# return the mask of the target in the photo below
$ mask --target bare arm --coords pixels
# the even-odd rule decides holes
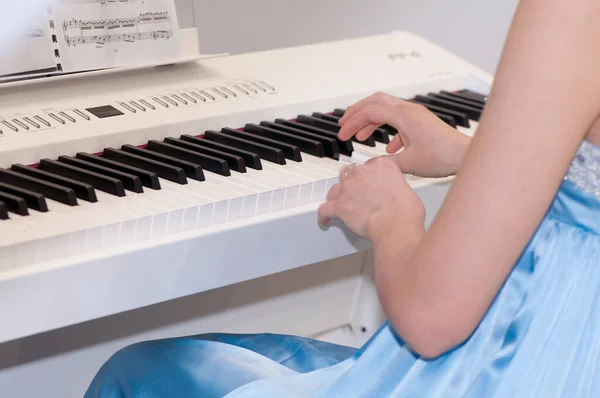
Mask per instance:
[[[435,357],[467,339],[481,320],[551,203],[576,149],[597,117],[600,109],[600,3],[596,0],[525,0],[520,3],[511,28],[492,91],[478,131],[470,146],[446,200],[428,232],[417,242],[409,240],[402,246],[403,237],[389,237],[393,220],[388,216],[373,216],[370,228],[375,251],[376,281],[383,304],[394,328],[417,352],[426,357]]]

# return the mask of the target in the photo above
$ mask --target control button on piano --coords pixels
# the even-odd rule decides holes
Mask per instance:
[[[135,101],[132,100],[128,102],[136,108],[144,112],[146,112],[146,108],[139,104]]]
[[[245,150],[254,152],[259,155],[261,159],[267,160],[281,165],[286,164],[285,156],[282,150],[250,141],[244,139],[220,132],[210,130],[205,132],[204,139],[239,148]]]
[[[89,121],[91,120],[89,116],[82,112],[81,110],[77,109],[73,109],[73,112],[81,117],[86,120]]]
[[[161,188],[160,182],[156,173],[137,167],[98,156],[92,155],[84,152],[76,153],[76,158],[83,160],[122,172],[137,176],[140,180],[143,186],[156,190],[160,190]]]
[[[414,98],[417,100],[424,103],[428,103],[434,105],[447,109],[456,111],[461,112],[465,114],[471,119],[472,119],[478,122],[481,114],[481,110],[477,108],[469,106],[458,104],[454,102],[436,98],[428,97],[422,95],[418,95]]]
[[[157,161],[120,150],[112,148],[105,148],[102,154],[102,157],[118,162],[126,164],[155,173],[161,178],[181,184],[187,184],[187,179],[184,170],[179,167]]]
[[[29,213],[27,209],[27,205],[25,199],[11,194],[0,191],[0,202],[3,202],[6,206],[7,210],[21,216],[27,216]]]
[[[37,192],[48,198],[52,199],[58,202],[73,206],[77,206],[77,198],[73,189],[47,181],[32,177],[24,174],[18,173],[12,170],[0,169],[0,181],[6,184],[13,185]],[[11,167],[15,168],[15,166],[26,167],[21,165],[14,165]]]
[[[152,104],[147,101],[143,100],[145,99],[140,99],[139,102],[147,107],[152,110],[154,110],[156,109]]]
[[[184,92],[183,92],[179,94],[187,100],[195,104],[197,103],[197,100],[192,97],[186,93]]]
[[[316,118],[311,116],[303,115],[299,115],[296,119],[298,123],[305,124],[326,130],[330,131],[337,134],[341,128],[339,124]],[[354,135],[352,140],[361,144],[373,147],[375,146],[375,139],[372,135],[364,141],[359,141]]]
[[[125,189],[137,193],[142,193],[143,189],[141,181],[137,176],[106,167],[101,165],[68,156],[59,156],[58,161],[87,170],[118,179],[122,182]]]
[[[177,101],[178,101],[184,105],[188,105],[188,102],[184,100],[184,99],[179,96],[175,94],[172,94],[171,97],[172,97]]]
[[[67,123],[62,119],[57,116],[53,113],[48,113],[48,117],[49,116],[60,123],[64,125],[65,124]]]
[[[11,194],[23,198],[26,202],[27,206],[32,209],[36,210],[40,212],[48,212],[48,207],[46,201],[43,195],[33,191],[16,186],[7,184],[0,182],[0,192]]]
[[[178,140],[167,138],[164,143],[155,140],[147,142],[147,149],[153,151],[199,165],[203,169],[225,176],[231,175],[230,168],[226,160],[214,156],[193,151],[188,148],[180,147],[174,145]],[[200,181],[206,180],[204,178]]]
[[[274,148],[277,148],[283,151],[285,158],[295,161],[300,162],[302,161],[302,157],[298,146],[292,145],[272,139],[266,138],[248,133],[247,132],[230,128],[223,128],[221,131],[222,133],[241,138],[267,146]]]
[[[151,150],[141,148],[131,145],[122,145],[121,150],[140,157],[145,158],[181,168],[187,177],[193,179],[200,181],[204,181],[205,179],[202,167],[198,164],[194,163]]]
[[[161,105],[166,108],[169,108],[169,105],[160,99],[156,97],[152,97],[153,100],[157,103]]]
[[[49,159],[42,159],[39,164],[39,169],[46,172],[68,178],[88,184],[94,188],[119,197],[125,196],[124,184],[119,179],[104,175],[68,164]]]
[[[230,170],[234,170],[241,173],[246,173],[246,168],[242,158],[231,154],[197,145],[191,143],[180,139],[170,138],[166,138],[164,142],[152,141],[148,143],[148,149],[159,151],[167,154],[198,163],[205,169],[224,176],[231,176]]]
[[[415,99],[413,99],[408,101],[422,105],[432,112],[436,113],[439,117],[440,114],[448,116],[453,117],[457,125],[462,127],[469,128],[470,124],[468,115],[464,113],[452,110],[435,105]]]
[[[0,220],[8,220],[9,218],[7,206],[2,202],[0,200]]]
[[[74,123],[76,123],[76,120],[65,112],[63,111],[62,111],[58,113],[68,120]]]
[[[274,140],[290,144],[298,147],[300,151],[310,154],[317,157],[324,157],[324,149],[322,144],[318,141],[308,139],[304,137],[296,136],[263,126],[260,126],[249,122],[243,129],[246,132]]]
[[[190,92],[193,96],[197,98],[203,102],[207,102],[207,99],[200,94],[194,91],[190,91]]]
[[[123,102],[119,102],[119,105],[126,109],[132,113],[136,113],[138,111],[132,107],[128,105]]]
[[[11,129],[16,132],[18,132],[19,131],[17,127],[11,124],[7,121],[6,120],[2,120],[2,124],[3,124]]]
[[[162,96],[162,99],[166,101],[172,105],[177,107],[178,106],[180,105],[175,101],[171,99],[168,96],[164,95],[166,96]]]
[[[189,135],[182,135],[180,139],[196,146],[208,149],[212,149],[237,156],[239,156],[244,162],[244,166],[257,170],[262,170],[262,164],[259,156],[255,153],[209,140],[202,139]],[[182,143],[176,142],[174,140],[173,145],[183,145]]]
[[[76,196],[81,199],[90,202],[96,202],[97,200],[95,191],[92,185],[78,181],[69,177],[62,176],[48,172],[39,168],[36,168],[19,164],[17,164],[10,166],[12,171],[45,181],[73,190]],[[50,198],[55,199],[48,195],[44,194]],[[61,201],[62,203],[69,204],[63,201]]]
[[[240,86],[236,84],[237,85],[233,85],[234,88],[243,93],[247,95],[250,95],[250,92]]]
[[[38,115],[35,115],[34,118],[42,123],[48,127],[51,127],[51,124],[47,121]]]
[[[26,130],[30,130],[29,126],[28,126],[19,120],[15,118],[13,118],[12,121],[16,124],[22,128]]]
[[[206,97],[213,101],[217,100],[216,99],[216,98],[204,90],[199,90],[200,94],[201,94]]]
[[[374,140],[386,144],[390,143],[389,134],[384,128],[379,127],[374,130],[373,134]],[[339,121],[342,116],[332,115],[326,114],[318,112],[314,112],[311,117],[313,117],[328,121],[339,125]]]
[[[256,88],[260,91],[265,92],[267,91],[265,87],[262,86],[255,82],[251,82],[250,84],[251,86]]]
[[[338,138],[336,133],[326,130],[312,126],[284,119],[279,118],[275,120],[275,123],[308,132],[323,136],[324,137],[335,139],[338,145],[340,153],[344,155],[350,156],[354,149],[352,141],[343,141]]]
[[[223,98],[227,99],[229,97],[226,94],[217,88],[212,88],[211,90]]]
[[[234,92],[230,90],[226,87],[220,87],[221,90],[229,95],[231,95],[233,97],[237,97],[237,94]]]
[[[258,91],[254,88],[245,83],[242,83],[242,87],[243,86],[247,89],[255,94],[258,94]]]
[[[337,142],[335,138],[326,137],[302,130],[280,124],[264,121],[260,123],[260,125],[268,128],[286,133],[290,135],[302,137],[319,142],[323,147],[325,156],[329,157],[335,160],[339,160],[340,151]]]
[[[262,80],[258,80],[258,83],[263,86],[270,90],[271,91],[275,91],[275,88],[272,86],[268,84]]]
[[[31,125],[36,128],[41,128],[40,124],[37,123],[30,118],[28,117],[24,117],[23,120],[24,120]]]

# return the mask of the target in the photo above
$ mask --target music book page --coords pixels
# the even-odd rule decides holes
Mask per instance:
[[[0,65],[0,76],[19,74],[69,73],[83,71],[130,66],[156,64],[175,61],[179,56],[179,29],[174,0],[19,0],[3,5],[3,11],[0,15],[0,54],[2,61]]]
[[[60,53],[62,70],[67,72],[94,69],[146,64],[163,61],[170,61],[177,58],[179,49],[179,31],[174,0],[61,0],[52,5],[52,11]]]

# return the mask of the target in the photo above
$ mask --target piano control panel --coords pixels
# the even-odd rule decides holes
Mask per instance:
[[[51,130],[78,123],[83,125],[87,122],[116,117],[128,114],[142,116],[146,113],[151,113],[160,109],[166,110],[189,106],[206,105],[245,98],[252,99],[265,95],[276,95],[277,91],[274,85],[263,80],[243,79],[236,79],[207,86],[188,87],[172,89],[167,89],[141,96],[126,95],[106,104],[87,104],[79,107],[61,108],[45,108],[38,111],[20,112],[9,114],[0,114],[0,138],[16,133],[31,133],[41,131]]]

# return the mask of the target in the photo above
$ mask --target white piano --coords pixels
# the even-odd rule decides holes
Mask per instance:
[[[369,243],[357,238],[339,224],[324,230],[317,225],[316,211],[344,165],[385,154],[385,142],[393,137],[393,131],[382,127],[372,142],[338,142],[335,138],[335,115],[361,98],[379,91],[420,101],[465,134],[472,135],[477,127],[476,103],[483,103],[493,77],[441,48],[405,31],[386,35],[233,56],[219,55],[171,65],[90,73],[0,84],[0,219],[0,344],[93,320],[239,284],[254,283],[272,294],[257,278],[274,278],[283,284],[303,269],[320,265],[341,270],[341,280],[322,272],[323,286],[270,303],[251,316],[254,321],[269,312],[268,322],[248,323],[250,329],[287,332],[315,336],[350,325],[355,332],[373,330],[381,319],[371,313],[377,302],[369,277]],[[405,176],[426,204],[429,224],[453,179],[425,179]],[[184,49],[193,56],[197,49],[194,30],[185,34]],[[352,259],[344,271],[340,258]],[[236,324],[231,330],[245,331],[244,325]]]

